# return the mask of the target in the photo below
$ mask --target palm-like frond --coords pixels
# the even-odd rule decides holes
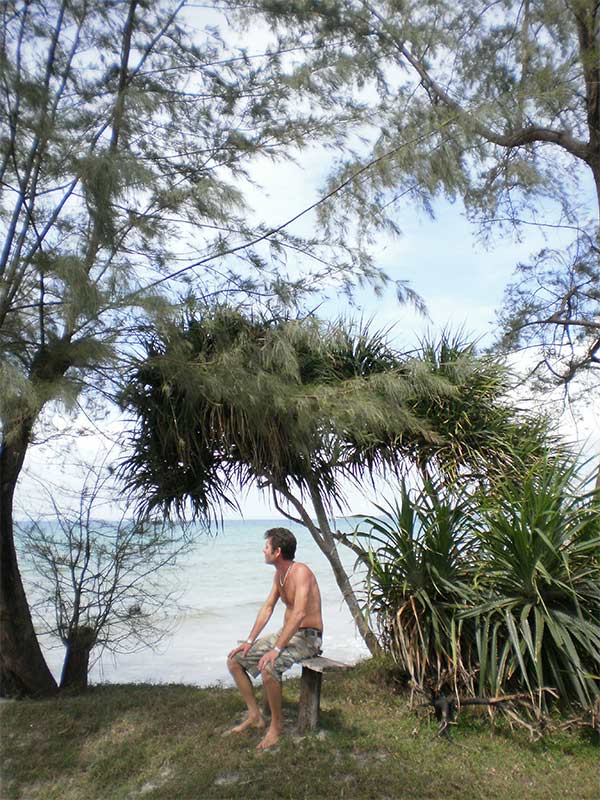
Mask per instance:
[[[369,531],[359,531],[356,536],[364,541],[362,560],[368,566],[366,606],[377,618],[385,646],[418,687],[434,689],[472,690],[474,671],[474,624],[459,619],[459,611],[465,607],[473,594],[471,586],[476,552],[472,530],[471,497],[453,497],[428,483],[413,497],[402,482],[399,502],[380,508],[381,518],[364,518]]]
[[[123,404],[134,410],[138,421],[132,437],[133,454],[122,467],[130,488],[139,491],[145,504],[180,510],[187,501],[200,514],[222,502],[234,502],[233,484],[268,478],[279,485],[306,487],[307,478],[315,478],[325,497],[337,495],[336,471],[345,469],[347,441],[352,436],[356,447],[373,446],[372,468],[390,456],[382,446],[385,436],[390,440],[409,425],[425,436],[428,423],[415,417],[401,402],[401,380],[411,392],[407,380],[399,377],[376,386],[370,382],[400,361],[378,336],[374,338],[370,349],[366,330],[354,334],[338,325],[326,326],[312,319],[300,322],[284,319],[249,318],[228,308],[207,311],[203,316],[185,320],[180,328],[167,331],[146,343],[146,356],[136,367],[122,397]]]
[[[478,537],[482,545],[477,575],[480,600],[469,612],[469,617],[477,617],[479,626],[480,689],[493,692],[522,686],[533,692],[546,685],[558,688],[563,704],[575,701],[588,706],[600,693],[600,506],[597,493],[581,490],[574,464],[546,457],[523,474],[519,483],[509,480],[497,486],[481,505]]]
[[[542,415],[526,415],[517,411],[515,404],[507,401],[511,385],[509,373],[497,359],[487,356],[478,356],[472,343],[464,341],[461,337],[443,333],[437,342],[423,341],[418,354],[421,367],[427,374],[448,382],[456,390],[435,395],[422,392],[415,399],[413,410],[417,415],[431,419],[438,437],[432,442],[414,440],[414,460],[426,469],[438,469],[448,476],[467,478],[488,485],[510,473],[519,475],[523,468],[534,463],[551,449],[559,450],[559,442],[550,432],[549,422]]]
[[[500,448],[501,422],[517,430],[524,427],[510,406],[496,413],[501,381],[486,360],[482,366],[471,352],[443,349],[434,358],[426,350],[423,359],[403,356],[390,348],[383,333],[371,332],[368,326],[248,315],[228,307],[196,309],[178,324],[159,332],[145,344],[146,353],[132,371],[121,401],[134,412],[138,422],[131,436],[132,454],[121,467],[129,488],[141,498],[144,509],[155,506],[179,512],[188,504],[195,513],[207,513],[224,503],[234,503],[239,484],[265,480],[275,487],[307,491],[310,485],[332,504],[341,500],[339,492],[341,474],[358,481],[389,470],[399,474],[408,463],[438,464],[445,470],[483,470],[489,451],[488,433],[493,428]],[[473,386],[481,384],[476,401],[472,399]],[[470,410],[456,412],[455,403]]]

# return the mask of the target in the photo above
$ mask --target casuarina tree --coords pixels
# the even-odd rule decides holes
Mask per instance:
[[[281,227],[253,229],[244,211],[243,184],[252,157],[276,158],[329,128],[327,121],[292,103],[287,87],[279,80],[280,56],[275,52],[228,49],[213,26],[203,25],[196,9],[176,0],[109,2],[102,0],[6,0],[1,4],[0,69],[3,113],[0,119],[0,178],[2,186],[0,264],[0,637],[1,692],[48,694],[56,687],[39,650],[18,568],[13,532],[13,505],[17,481],[44,408],[55,401],[73,405],[84,389],[112,399],[112,380],[134,349],[138,331],[168,317],[193,282],[198,292],[251,293],[292,302],[301,292],[321,286],[332,270],[346,288],[357,278],[377,279],[378,271],[370,262],[330,250],[326,260],[316,237],[309,242],[288,236]],[[291,261],[299,253],[319,266],[316,274],[283,261],[289,251]]]
[[[599,293],[600,113],[600,4],[595,0],[503,0],[497,3],[475,0],[452,3],[440,0],[276,0],[259,4],[232,0],[230,6],[254,14],[261,9],[284,45],[295,53],[295,76],[307,92],[336,111],[362,119],[361,135],[368,146],[338,154],[330,184],[349,179],[349,190],[335,196],[321,212],[334,238],[358,217],[361,230],[398,228],[400,212],[411,203],[431,211],[435,197],[462,198],[468,215],[482,233],[520,233],[536,224],[545,233],[556,227],[563,231],[559,246],[549,246],[518,268],[516,280],[508,289],[501,320],[504,346],[540,345],[540,374],[568,384],[576,374],[594,375],[600,363]]]

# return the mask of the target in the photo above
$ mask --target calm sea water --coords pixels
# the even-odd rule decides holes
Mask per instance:
[[[225,665],[226,655],[237,643],[247,637],[257,613],[269,592],[273,578],[273,568],[265,564],[263,556],[264,530],[282,524],[293,530],[298,540],[296,559],[309,565],[317,577],[321,589],[325,630],[323,650],[329,657],[353,663],[369,654],[342,599],[329,564],[308,532],[303,527],[278,520],[225,521],[218,535],[200,537],[194,548],[164,580],[177,583],[182,611],[172,619],[172,632],[155,651],[150,649],[117,656],[106,654],[91,668],[91,682],[122,682],[183,683],[204,686],[219,683],[229,686],[232,682]],[[41,639],[48,662],[55,676],[59,678],[64,652],[62,648],[48,649],[49,641]],[[284,607],[279,603],[265,632],[274,632],[282,625]],[[340,547],[340,555],[348,573],[352,574],[355,558],[347,548]],[[338,529],[350,531],[355,527],[352,520],[338,520]],[[287,674],[294,675],[300,670],[296,667]]]

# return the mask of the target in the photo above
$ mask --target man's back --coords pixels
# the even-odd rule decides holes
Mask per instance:
[[[315,575],[306,564],[294,562],[291,566],[289,571],[278,588],[280,596],[286,607],[286,621],[289,614],[297,604],[305,604],[305,614],[301,624],[301,628],[314,628],[322,632],[323,628],[320,591]],[[279,580],[276,575],[275,580],[277,584]]]

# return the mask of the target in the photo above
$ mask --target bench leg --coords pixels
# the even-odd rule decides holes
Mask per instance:
[[[316,729],[319,721],[320,700],[322,676],[322,672],[317,672],[306,667],[303,667],[301,681],[298,723],[298,732],[302,734]]]

